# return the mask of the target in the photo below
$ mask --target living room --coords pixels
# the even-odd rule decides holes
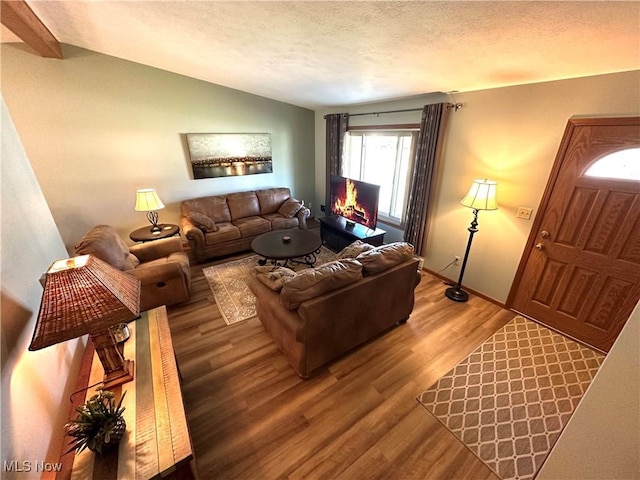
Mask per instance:
[[[64,60],[42,59],[21,43],[2,43],[2,258],[2,450],[17,459],[53,459],[61,447],[49,440],[59,432],[68,412],[63,406],[74,384],[84,342],[69,342],[34,353],[27,351],[42,292],[38,279],[55,260],[68,257],[78,241],[93,225],[112,224],[123,237],[146,222],[144,215],[133,210],[136,188],[155,187],[167,207],[159,212],[163,222],[179,224],[181,201],[201,196],[272,187],[286,186],[318,216],[325,199],[325,114],[342,112],[355,113],[422,108],[425,104],[460,101],[462,109],[450,113],[428,244],[424,252],[425,268],[433,272],[443,269],[466,245],[470,212],[459,204],[473,178],[490,178],[498,181],[498,211],[482,212],[464,285],[496,303],[505,305],[532,223],[515,217],[519,206],[531,207],[535,217],[568,120],[575,117],[630,116],[640,115],[640,69],[566,78],[561,73],[553,80],[448,94],[432,93],[385,101],[304,108],[70,45],[63,45]],[[198,180],[192,179],[185,134],[197,132],[271,132],[273,152],[273,174]],[[420,111],[352,118],[349,125],[419,123]],[[22,405],[30,404],[30,415],[22,415]]]

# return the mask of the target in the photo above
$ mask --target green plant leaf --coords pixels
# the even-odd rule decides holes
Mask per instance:
[[[116,406],[114,399],[114,393],[107,390],[99,390],[96,394],[90,397],[83,405],[76,408],[77,418],[68,422],[65,426],[66,433],[73,438],[69,452],[75,450],[80,452],[87,448],[102,455],[104,445],[112,439],[114,430],[125,409],[122,404],[126,391],[121,397]]]

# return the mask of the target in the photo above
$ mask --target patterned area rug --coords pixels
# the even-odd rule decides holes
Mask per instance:
[[[419,401],[502,479],[531,479],[536,475],[602,363],[604,356],[534,322],[518,316],[497,332],[457,366],[417,398]]]
[[[248,285],[254,267],[258,265],[258,261],[261,257],[257,255],[252,255],[241,259],[209,267],[203,268],[203,273],[208,282],[218,306],[227,325],[231,325],[256,316],[255,298]],[[323,246],[317,257],[316,265],[320,265],[332,259],[335,254]],[[308,267],[301,265],[287,265],[287,267],[297,271]]]

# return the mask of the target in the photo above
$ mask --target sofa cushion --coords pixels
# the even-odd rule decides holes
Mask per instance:
[[[183,201],[181,204],[181,213],[186,216],[192,212],[197,212],[203,214],[212,219],[215,223],[230,222],[231,220],[231,214],[228,206],[226,197],[222,196],[207,196]]]
[[[285,201],[291,196],[289,188],[273,188],[269,189],[265,189],[256,191],[260,206],[260,214],[262,215],[276,213]]]
[[[281,290],[285,281],[296,276],[296,272],[286,267],[272,266],[264,265],[266,266],[259,266],[253,267],[256,273],[256,277],[265,285],[272,290],[277,291]]]
[[[352,243],[344,248],[338,253],[336,254],[335,259],[352,258],[356,258],[360,253],[371,250],[375,248],[373,245],[367,243],[360,240],[357,240]]]
[[[299,219],[295,216],[291,218],[286,218],[277,213],[272,214],[266,214],[262,216],[271,222],[271,229],[274,230],[294,228],[299,226]]]
[[[278,210],[278,214],[279,214],[286,218],[291,218],[296,215],[302,206],[302,202],[299,201],[293,198],[288,198],[282,205]]]
[[[224,223],[217,223],[218,230],[214,232],[208,232],[204,234],[205,240],[205,244],[211,246],[220,244],[229,241],[240,239],[241,237],[240,229],[228,221]]]
[[[204,232],[214,232],[218,230],[218,228],[213,220],[209,217],[201,213],[197,212],[192,212],[187,215],[194,225],[199,228]]]
[[[260,213],[260,208],[257,195],[254,191],[244,192],[232,193],[227,195],[227,202],[231,215],[232,221],[243,218],[253,216],[258,216]]]
[[[355,282],[362,278],[362,264],[354,259],[345,259],[329,262],[314,268],[307,269],[297,273],[294,277],[285,281],[280,294],[280,303],[286,308],[293,310],[297,308],[303,302]]]
[[[251,216],[234,220],[233,223],[240,231],[242,237],[246,238],[258,235],[267,232],[271,230],[271,223],[267,220],[259,216]]]
[[[76,254],[81,255],[91,254],[103,261],[121,270],[129,270],[133,269],[139,264],[139,260],[135,256],[130,254],[129,249],[125,242],[113,227],[106,225],[98,225],[85,234],[80,241],[75,247]]]
[[[413,256],[414,249],[412,245],[406,242],[396,242],[394,243],[386,244],[364,252],[359,254],[356,258],[362,265],[366,273],[371,274],[382,272],[394,266],[411,259]]]

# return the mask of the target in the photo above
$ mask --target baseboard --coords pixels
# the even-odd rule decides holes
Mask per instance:
[[[466,286],[464,286],[464,290],[471,294],[481,298],[502,308],[509,310],[504,303],[500,302],[497,300],[482,293],[469,288]],[[456,282],[452,280],[426,268],[424,268],[421,270],[441,280],[445,283],[452,286],[456,284]]]

